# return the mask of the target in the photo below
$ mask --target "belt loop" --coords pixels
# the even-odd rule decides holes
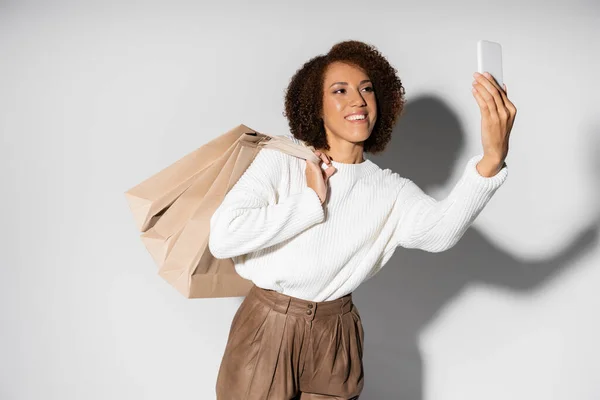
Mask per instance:
[[[341,309],[342,307],[341,313],[344,314],[347,312],[349,312],[351,310],[351,306],[352,298],[349,296],[344,298],[342,304]]]

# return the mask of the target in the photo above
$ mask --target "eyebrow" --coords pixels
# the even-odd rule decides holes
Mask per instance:
[[[336,84],[348,85],[348,83],[346,82],[336,82],[331,85],[330,86],[330,87]],[[366,80],[364,80],[359,83],[359,85],[360,85],[367,82],[372,82],[368,79]]]

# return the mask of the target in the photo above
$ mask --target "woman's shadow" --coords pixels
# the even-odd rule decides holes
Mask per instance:
[[[442,307],[454,298],[468,285],[475,283],[491,284],[519,291],[531,291],[551,276],[567,266],[598,239],[598,225],[592,225],[581,233],[563,253],[552,259],[536,262],[522,262],[493,244],[473,226],[452,249],[439,253],[429,253],[421,250],[398,248],[383,270],[356,289],[353,296],[360,311],[365,327],[365,387],[360,398],[365,400],[398,399],[418,400],[423,398],[423,368],[418,346],[418,335],[435,317]],[[412,180],[426,192],[433,186],[446,183],[463,144],[464,133],[456,116],[442,101],[433,97],[422,97],[407,104],[404,114],[395,128],[394,138],[382,155],[368,156],[382,168],[388,168]]]

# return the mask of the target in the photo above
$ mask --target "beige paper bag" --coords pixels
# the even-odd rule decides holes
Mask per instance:
[[[243,124],[216,138],[126,192],[127,198],[143,242],[159,267],[159,274],[167,281],[188,298],[228,297],[245,296],[253,284],[236,273],[232,259],[217,259],[210,252],[208,245],[210,218],[228,192],[247,169],[262,148],[273,148],[296,157],[320,163],[320,159],[314,154],[312,146],[299,145],[284,136],[273,136],[255,131]]]

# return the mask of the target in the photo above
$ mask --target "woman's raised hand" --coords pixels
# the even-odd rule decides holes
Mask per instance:
[[[508,99],[507,95],[506,84],[502,90],[493,77],[488,73],[480,74],[476,72],[474,75],[473,87],[472,92],[480,108],[481,116],[481,137],[484,155],[480,162],[481,166],[480,172],[484,172],[485,175],[490,176],[494,175],[503,165],[508,153],[510,133],[512,129],[517,110],[513,103]]]
[[[321,200],[321,205],[326,201],[329,177],[337,170],[331,163],[327,155],[315,149],[314,153],[329,167],[325,170],[323,170],[320,165],[306,159],[306,167],[305,171],[307,186],[314,190]]]

